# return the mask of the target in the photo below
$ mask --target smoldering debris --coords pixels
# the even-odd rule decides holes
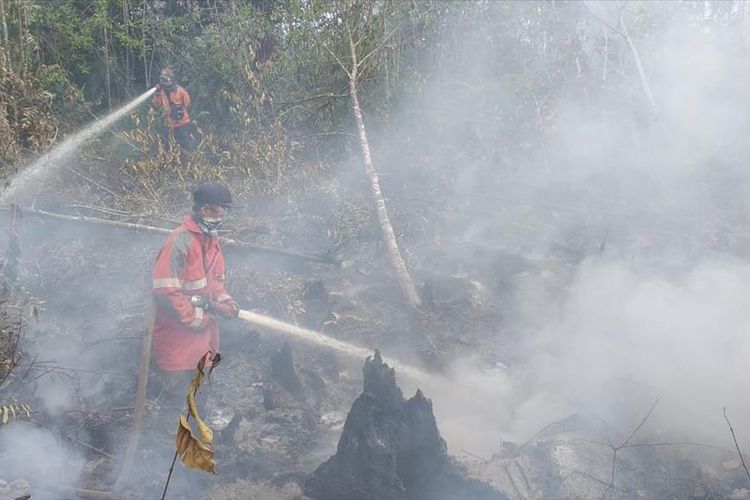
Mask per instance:
[[[444,499],[502,499],[504,496],[481,482],[467,478],[462,471],[448,456],[446,444],[437,428],[431,402],[418,390],[411,399],[405,400],[396,382],[395,371],[383,362],[378,351],[366,360],[363,368],[364,380],[362,393],[353,404],[343,429],[336,454],[318,468],[307,481],[305,490],[313,499],[340,500],[359,498],[365,500],[386,498],[404,500],[423,498]]]
[[[41,497],[52,492],[75,486],[79,479],[84,461],[83,456],[51,432],[37,427],[30,423],[18,422],[0,431],[0,479],[4,480],[6,490],[0,494],[21,496],[33,492]]]

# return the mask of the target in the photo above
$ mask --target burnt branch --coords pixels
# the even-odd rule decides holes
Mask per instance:
[[[732,436],[733,440],[735,446],[741,462],[743,468],[750,482],[750,472],[745,462],[743,454],[739,446],[734,430],[728,417],[726,407],[723,407],[723,414],[728,426]]]

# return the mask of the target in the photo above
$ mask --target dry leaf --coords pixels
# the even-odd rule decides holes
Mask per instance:
[[[177,450],[181,460],[188,467],[214,473],[214,453],[210,445],[203,443],[196,438],[188,424],[186,417],[181,415],[176,441]]]
[[[210,351],[199,361],[193,378],[189,386],[188,393],[186,398],[189,409],[189,417],[181,416],[176,441],[177,451],[183,463],[190,468],[198,469],[214,473],[213,432],[200,416],[195,399],[197,392],[203,382],[205,362],[209,359],[213,360],[212,369],[219,361],[218,355],[210,359]],[[187,421],[190,416],[194,419],[201,439],[197,439]]]
[[[201,441],[209,444],[213,442],[213,432],[201,418],[197,408],[195,397],[198,389],[202,382],[203,376],[200,371],[196,370],[196,374],[191,382],[187,396],[187,400],[190,414],[195,420],[201,437]]]

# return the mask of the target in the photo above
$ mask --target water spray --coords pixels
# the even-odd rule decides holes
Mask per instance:
[[[371,350],[364,348],[335,339],[319,332],[307,329],[271,318],[263,315],[245,310],[240,310],[238,318],[248,323],[307,341],[338,351],[353,357],[364,358],[372,354]],[[429,377],[426,372],[389,358],[383,357],[385,362],[402,374],[416,380],[425,380]]]
[[[152,88],[100,120],[96,120],[46,153],[29,166],[20,172],[10,181],[10,185],[0,197],[0,202],[18,201],[14,199],[31,185],[42,180],[44,176],[51,174],[61,167],[68,155],[78,149],[81,144],[99,135],[147,99],[155,92],[156,88]]]

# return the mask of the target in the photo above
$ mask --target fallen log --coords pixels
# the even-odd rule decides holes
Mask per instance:
[[[163,228],[136,223],[111,220],[88,216],[63,214],[32,208],[18,206],[22,214],[75,222],[80,222],[98,225],[102,225],[141,232],[164,234],[170,234],[172,229]],[[300,253],[278,248],[260,246],[249,243],[228,238],[220,237],[222,244],[227,247],[240,249],[261,255],[266,255],[327,264],[333,264],[334,262],[329,255],[312,255]],[[0,206],[0,212],[12,214],[14,209],[10,206]]]

